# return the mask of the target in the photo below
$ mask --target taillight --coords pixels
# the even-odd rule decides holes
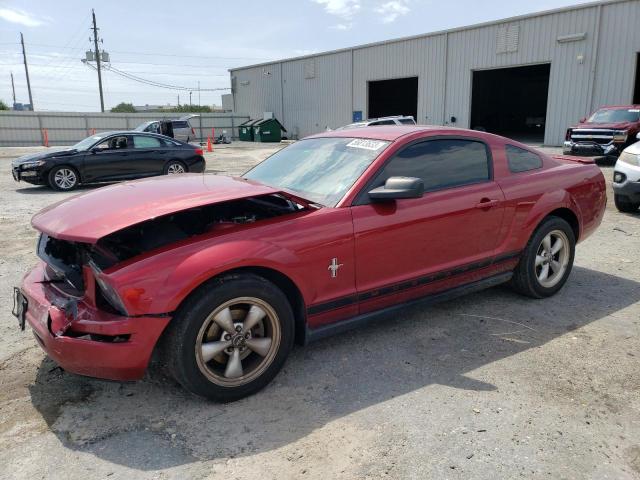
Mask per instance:
[[[192,134],[195,136],[195,131],[193,127],[191,129]]]
[[[204,154],[204,153],[203,149],[198,148],[196,149],[195,150],[196,155],[198,155],[203,156]]]
[[[571,136],[572,129],[568,129],[565,136],[565,140],[570,140]]]

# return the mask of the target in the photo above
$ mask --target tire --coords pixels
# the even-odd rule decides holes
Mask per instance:
[[[188,170],[187,166],[183,162],[176,160],[171,160],[165,165],[164,170],[164,174],[166,175],[186,173]]]
[[[513,289],[519,293],[534,298],[543,298],[551,296],[558,292],[563,286],[570,274],[574,260],[576,239],[572,228],[566,221],[559,217],[551,216],[545,219],[533,233],[523,252],[510,283]],[[555,253],[552,251],[558,247],[555,242],[560,240],[563,244],[560,250]],[[546,267],[546,280],[544,273]]]
[[[69,191],[73,190],[78,186],[80,177],[78,172],[74,167],[64,165],[54,167],[49,173],[48,178],[49,185],[53,190],[64,191]]]
[[[633,213],[637,211],[640,206],[640,204],[629,201],[628,197],[624,196],[625,195],[614,194],[614,202],[616,207],[620,212],[625,213]]]
[[[161,361],[165,361],[172,376],[188,391],[218,402],[229,402],[254,394],[268,384],[280,370],[292,348],[294,339],[294,320],[291,306],[282,291],[264,278],[251,274],[235,274],[212,280],[200,288],[183,303],[163,336],[161,349]],[[244,329],[248,320],[252,325]],[[226,323],[231,318],[233,325]]]

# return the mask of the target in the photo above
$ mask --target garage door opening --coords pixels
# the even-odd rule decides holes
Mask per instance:
[[[635,80],[635,84],[633,102],[635,104],[640,104],[640,52],[638,53],[637,54],[636,67]]]
[[[406,115],[413,116],[417,123],[418,77],[412,77],[398,79],[368,82],[368,118],[376,118],[385,116],[402,115]]]
[[[546,122],[547,104],[550,70],[550,64],[539,65],[478,71],[473,71],[471,128],[487,131],[523,141],[543,143]]]

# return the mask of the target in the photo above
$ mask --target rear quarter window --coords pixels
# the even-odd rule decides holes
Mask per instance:
[[[174,121],[173,120],[172,125],[174,129],[181,128],[189,128],[189,125],[187,121]]]
[[[527,150],[511,145],[506,145],[505,148],[509,168],[512,173],[518,173],[538,169],[542,167],[542,160],[540,156]]]

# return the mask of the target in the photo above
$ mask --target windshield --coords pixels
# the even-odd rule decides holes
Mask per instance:
[[[390,144],[386,141],[350,138],[316,138],[297,142],[277,152],[245,174],[244,178],[254,180],[276,188],[281,188],[298,194],[302,197],[316,203],[327,206],[334,207],[365,170],[382,151]]]
[[[88,137],[74,145],[70,148],[80,151],[84,151],[87,150],[97,142],[105,137],[105,135],[95,135]]]
[[[156,124],[158,122],[152,121],[148,122],[146,122],[138,126],[133,130],[136,131],[141,131],[139,132],[150,131],[149,128],[149,127]]]
[[[629,122],[636,122],[640,120],[640,109],[601,109],[594,113],[588,120],[589,123],[606,123]]]

